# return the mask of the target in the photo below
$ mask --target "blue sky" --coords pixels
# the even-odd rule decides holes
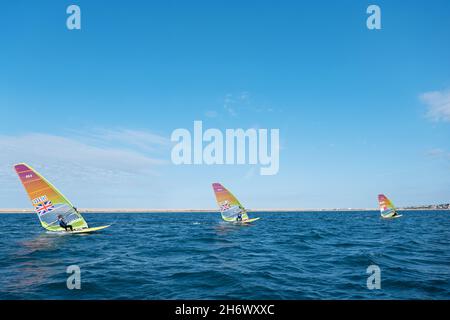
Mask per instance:
[[[377,193],[386,193],[397,205],[408,205],[450,202],[450,26],[448,1],[310,1],[183,1],[11,1],[4,4],[0,14],[0,118],[0,202],[2,207],[29,207],[28,201],[10,166],[16,162],[26,161],[38,169],[80,207],[185,208],[214,208],[215,203],[210,184],[218,180],[235,193],[247,208],[268,208],[375,207]],[[259,166],[174,166],[170,160],[170,134],[177,128],[192,129],[194,120],[202,120],[205,128],[280,128],[280,172],[274,176],[259,176]],[[70,31],[66,27],[66,8],[71,4],[80,5],[83,29]],[[382,30],[366,29],[366,8],[371,4],[380,5],[382,15]]]

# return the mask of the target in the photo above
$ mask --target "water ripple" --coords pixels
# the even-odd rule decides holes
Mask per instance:
[[[404,218],[391,221],[381,220],[375,212],[328,212],[261,214],[262,219],[249,226],[228,225],[220,221],[217,214],[181,213],[167,215],[155,214],[87,214],[86,218],[93,225],[116,223],[101,233],[82,236],[55,235],[42,232],[33,215],[2,215],[0,221],[0,299],[450,299],[450,212],[405,212]],[[66,267],[73,264],[81,266],[82,290],[68,290]],[[381,290],[368,290],[366,268],[373,264],[381,267]],[[25,233],[22,227],[25,223],[28,227]]]

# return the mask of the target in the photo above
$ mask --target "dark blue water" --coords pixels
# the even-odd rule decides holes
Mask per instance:
[[[260,213],[262,219],[249,226],[227,225],[220,221],[218,214],[209,213],[85,214],[86,219],[92,226],[114,223],[112,227],[100,233],[85,235],[54,235],[43,232],[34,215],[0,214],[0,299],[450,299],[450,211],[409,211],[401,219],[381,220],[376,212]],[[66,268],[70,265],[78,265],[81,269],[81,290],[69,290],[66,285],[67,275]],[[381,289],[369,290],[366,285],[368,276],[365,271],[369,265],[378,265],[381,270]]]

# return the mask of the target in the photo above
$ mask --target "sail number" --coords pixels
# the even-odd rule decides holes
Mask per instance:
[[[47,201],[47,196],[45,195],[43,196],[41,196],[32,200],[32,204],[35,205],[42,202]]]

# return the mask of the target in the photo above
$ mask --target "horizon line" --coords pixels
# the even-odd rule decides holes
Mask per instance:
[[[167,213],[190,212],[215,213],[220,213],[218,209],[205,208],[201,209],[195,208],[185,208],[181,209],[177,208],[160,209],[154,208],[135,208],[137,209],[129,208],[77,208],[80,213]],[[259,208],[257,209],[247,209],[247,212],[329,212],[342,211],[346,212],[359,211],[379,211],[379,208]],[[34,213],[34,209],[24,208],[0,208],[0,214],[9,213]],[[450,209],[415,207],[410,208],[406,207],[398,207],[397,210],[423,211],[430,210],[450,210]]]

